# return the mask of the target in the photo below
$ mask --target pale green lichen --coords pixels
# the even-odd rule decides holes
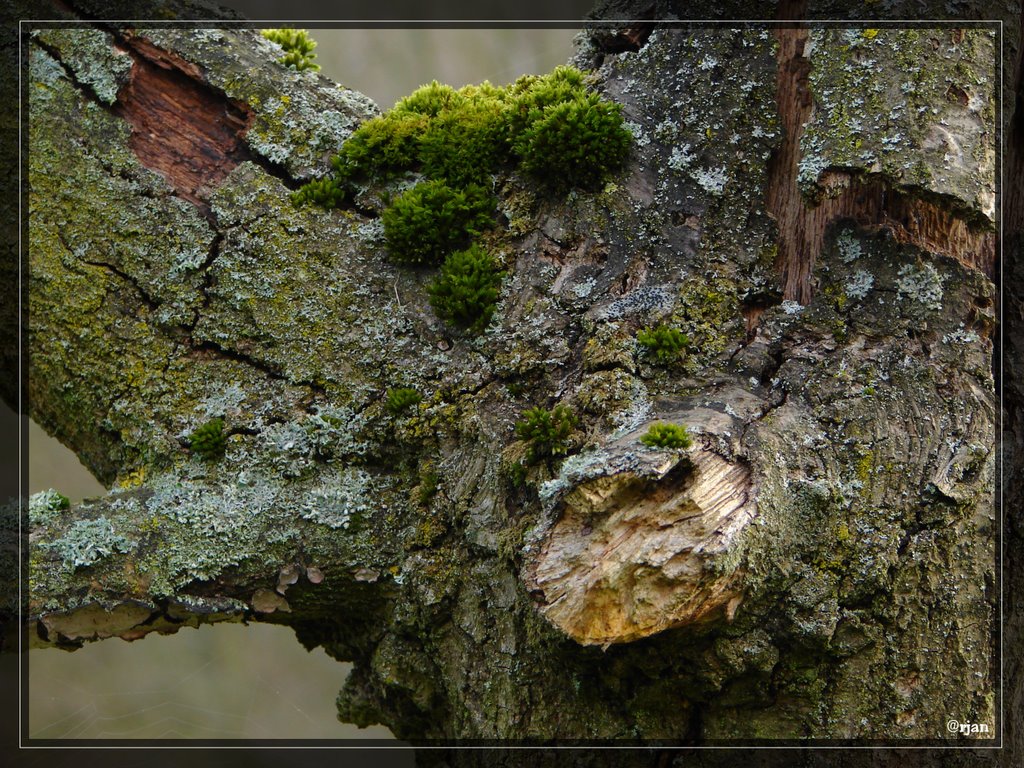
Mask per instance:
[[[307,495],[300,508],[300,514],[304,519],[333,528],[347,529],[357,517],[379,509],[375,496],[374,484],[369,474],[359,468],[348,468],[328,480],[321,486],[315,488]]]
[[[845,283],[844,287],[846,295],[852,299],[861,299],[867,296],[873,286],[874,278],[871,274],[863,270],[857,270],[850,279]]]
[[[898,296],[904,297],[920,304],[924,307],[931,310],[938,310],[942,308],[943,290],[943,276],[930,264],[925,264],[921,266],[906,264],[900,268],[896,285]]]
[[[66,510],[71,506],[68,498],[54,489],[47,490],[32,494],[29,498],[28,510],[30,526],[35,527],[46,524],[52,520],[59,512]]]
[[[836,242],[841,258],[844,263],[850,263],[861,257],[862,253],[862,248],[860,243],[849,229],[844,229],[837,237]]]
[[[42,546],[55,550],[63,559],[66,567],[73,569],[92,565],[102,558],[118,553],[126,553],[137,546],[137,542],[132,541],[115,532],[113,525],[104,515],[95,519],[79,520],[72,524],[64,536]]]

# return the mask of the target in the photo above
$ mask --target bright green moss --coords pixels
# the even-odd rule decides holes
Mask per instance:
[[[334,157],[332,162],[339,178],[347,178],[361,175],[371,177],[385,176],[414,166],[419,160],[419,142],[430,121],[426,116],[415,113],[393,113],[388,115],[374,118],[361,125],[344,144],[339,154]]]
[[[483,182],[491,174],[497,171],[509,156],[505,136],[505,105],[498,99],[482,97],[464,100],[460,108],[441,112],[430,122],[419,143],[419,157],[422,172],[429,178],[442,179],[454,186]]]
[[[392,415],[397,415],[407,410],[422,401],[422,397],[417,390],[410,388],[393,388],[388,391],[386,397],[386,408]]]
[[[310,70],[317,71],[321,68],[313,60],[317,57],[313,52],[317,44],[308,34],[305,30],[299,30],[283,28],[265,29],[261,31],[263,37],[276,43],[284,49],[285,55],[278,61],[283,65],[299,71]]]
[[[437,264],[453,251],[468,244],[469,240],[491,223],[495,204],[494,198],[481,187],[470,185],[464,190],[456,190],[439,181],[421,182],[398,197],[382,216],[385,239],[390,255],[398,262],[409,264]]]
[[[524,420],[516,424],[516,434],[519,439],[529,442],[527,461],[533,463],[544,458],[562,456],[567,453],[570,447],[570,437],[578,419],[570,409],[562,405],[558,405],[550,411],[537,407],[524,412]]]
[[[564,191],[574,186],[594,187],[611,171],[623,164],[632,137],[623,126],[620,107],[586,91],[583,73],[571,67],[559,67],[546,76],[524,76],[508,87],[500,88],[487,83],[455,89],[434,81],[398,102],[391,111],[360,126],[344,144],[333,160],[336,184],[355,178],[375,179],[406,171],[416,171],[456,188],[485,181],[488,176],[516,166],[554,188]],[[330,188],[294,196],[297,203],[309,201],[339,205],[341,198]]]
[[[639,440],[648,447],[670,449],[686,449],[693,443],[685,426],[668,423],[660,422],[651,425],[647,432]]]
[[[514,142],[524,130],[543,116],[545,110],[555,105],[573,100],[585,93],[583,74],[580,70],[567,66],[558,66],[550,73],[543,76],[528,75],[518,78],[507,90],[510,109],[507,118],[510,141]]]
[[[577,187],[592,189],[600,185],[608,173],[621,167],[629,151],[631,136],[624,127],[619,105],[603,101],[595,94],[587,94],[545,108],[516,139],[512,146],[514,153],[521,157],[520,167],[550,187],[561,190]]]
[[[214,418],[197,428],[189,437],[190,449],[205,461],[215,461],[223,455],[226,445],[226,438],[223,432],[224,422],[222,418]]]
[[[307,203],[312,203],[326,209],[340,207],[345,197],[345,190],[336,178],[329,177],[310,181],[299,189],[291,194],[291,202],[297,207]]]
[[[441,268],[440,277],[428,288],[431,306],[440,318],[459,327],[478,333],[488,325],[493,314],[504,274],[492,256],[481,247],[473,245],[469,249],[455,252],[448,256]]]
[[[678,360],[684,350],[688,347],[690,342],[688,336],[675,328],[663,324],[653,328],[645,328],[638,331],[636,338],[638,343],[645,349],[646,354],[661,364],[668,364]]]
[[[429,84],[421,87],[408,96],[398,101],[393,108],[392,113],[411,113],[433,117],[444,111],[458,107],[464,98],[452,87],[434,80]]]

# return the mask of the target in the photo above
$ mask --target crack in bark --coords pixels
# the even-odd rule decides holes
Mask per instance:
[[[266,362],[241,351],[223,346],[211,340],[197,341],[191,338],[188,345],[191,352],[200,354],[205,352],[236,361],[255,368],[263,372],[273,379],[292,383],[281,370]]]
[[[141,285],[138,280],[118,267],[106,262],[88,260],[78,255],[65,239],[63,232],[58,229],[55,230],[58,240],[64,249],[81,263],[90,266],[105,269],[133,287],[138,296],[151,312],[159,308],[161,302],[153,298]]]
[[[292,379],[280,369],[269,362],[261,359],[243,351],[223,346],[212,340],[204,340],[200,341],[190,338],[188,342],[188,349],[194,354],[212,354],[250,366],[264,373],[271,378],[294,386],[307,388],[316,396],[326,397],[326,391],[323,386],[315,382],[302,380],[298,381]],[[311,402],[307,407],[312,406]]]
[[[115,266],[105,262],[90,261],[80,257],[80,262],[87,265],[105,269],[131,285],[135,290],[139,297],[151,312],[159,308],[161,303],[150,296],[141,286],[137,280],[127,273]]]
[[[59,48],[38,38],[32,38],[31,43],[37,46],[47,53],[60,67],[70,82],[91,101],[107,111],[112,111],[112,105],[106,103],[100,99],[94,87],[80,80],[75,73],[63,60]]]
[[[201,305],[195,311],[195,315],[191,322],[186,328],[190,339],[201,318],[203,310],[209,307],[211,299],[208,292],[214,282],[209,269],[220,254],[220,248],[225,236],[224,232],[217,229],[211,241],[207,256],[197,270],[202,273],[202,281],[198,288],[201,298]]]

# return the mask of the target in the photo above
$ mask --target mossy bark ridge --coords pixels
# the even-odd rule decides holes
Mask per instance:
[[[996,42],[986,29],[880,29],[869,37],[812,31],[805,47],[768,28],[693,29],[654,24],[635,49],[602,50],[602,34],[582,35],[576,61],[595,93],[623,118],[631,143],[620,169],[558,196],[516,171],[494,175],[491,226],[474,221],[475,240],[506,272],[486,333],[454,334],[431,307],[424,273],[395,263],[395,241],[380,213],[412,190],[408,178],[359,179],[333,210],[291,204],[298,183],[330,173],[330,156],[379,111],[362,96],[279,64],[280,50],[253,31],[117,28],[33,33],[29,46],[32,416],[75,450],[111,493],[66,509],[54,495],[32,505],[29,598],[33,643],[72,647],[97,638],[174,631],[186,624],[257,619],[292,625],[300,640],[356,665],[337,702],[343,720],[385,723],[401,739],[600,739],[710,743],[738,739],[923,739],[966,745],[985,735],[948,732],[948,719],[998,727],[995,441],[993,227]],[[154,161],[161,144],[140,153],[128,118],[154,64],[174,76],[159,82],[238,120],[207,185],[184,180]],[[674,368],[649,359],[637,333],[663,325],[687,337],[686,359]],[[218,461],[195,461],[188,436],[223,418],[226,449]],[[788,131],[791,87],[804,87],[818,108],[801,138]],[[887,123],[911,66],[928,111],[911,100]],[[960,164],[933,150],[942,135],[975,158]],[[654,424],[686,425],[674,438],[643,442]],[[531,463],[536,437],[527,412],[555,449]],[[938,97],[932,83],[954,83],[968,99]],[[172,148],[187,156],[208,133],[198,131]],[[423,251],[406,261],[438,264],[447,254]],[[781,221],[800,222],[799,242],[785,239]],[[865,97],[836,101],[836,86]]]

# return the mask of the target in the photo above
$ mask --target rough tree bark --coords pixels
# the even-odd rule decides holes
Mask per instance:
[[[32,507],[29,607],[33,643],[71,648],[101,637],[137,638],[204,622],[258,620],[292,625],[300,641],[356,665],[337,702],[344,720],[385,724],[404,739],[590,739],[700,744],[801,739],[987,744],[999,726],[997,435],[997,166],[999,43],[991,28],[689,28],[651,22],[582,34],[573,63],[597,71],[596,89],[622,106],[635,140],[627,169],[598,192],[554,197],[514,174],[495,179],[502,221],[485,237],[508,271],[494,323],[480,338],[454,334],[432,314],[424,287],[431,275],[390,263],[380,238],[381,189],[367,189],[348,210],[294,209],[288,192],[327,169],[329,156],[376,107],[357,93],[277,64],[273,47],[252,31],[96,27],[37,30],[29,41],[30,402],[34,418],[73,449],[111,492],[68,510]],[[526,408],[559,403],[580,414],[575,453],[559,465],[533,466],[521,484],[510,470],[526,451],[512,429]],[[636,347],[636,330],[669,320],[692,339],[684,371],[652,365]],[[214,416],[224,416],[230,438],[222,462],[199,462],[184,446],[185,435]],[[655,421],[685,422],[696,440],[684,454],[645,448],[638,440]],[[410,415],[390,415],[383,394],[410,385],[427,395]],[[1010,650],[1006,712],[1019,702],[1019,650]],[[1012,435],[1019,435],[1020,392],[1006,389]],[[1011,562],[1020,563],[1021,529],[1012,526],[1004,543]],[[948,719],[989,726],[991,733],[948,733]],[[1008,27],[1002,53],[1016,63],[1019,27]],[[999,757],[947,752],[948,765]],[[1019,172],[1006,193],[1019,203]]]

